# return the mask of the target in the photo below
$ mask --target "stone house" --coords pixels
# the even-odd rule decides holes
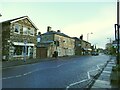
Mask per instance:
[[[91,47],[91,43],[88,42],[84,40],[81,40],[81,43],[82,55],[90,55],[92,50]]]
[[[75,39],[75,55],[82,55],[81,42],[83,41],[79,38],[75,37],[72,38]]]
[[[29,18],[28,16],[23,16],[21,17],[9,20],[2,22],[2,58],[8,60],[10,60],[23,59],[24,57],[28,59],[29,58],[36,58],[36,47],[37,39],[36,41],[37,36],[37,32],[38,28],[35,25]]]
[[[37,56],[39,57],[40,52],[44,52],[39,50],[42,48],[45,48],[47,54],[43,54],[46,55],[46,57],[52,57],[53,54],[56,50],[58,52],[58,56],[68,56],[75,55],[74,48],[74,44],[75,40],[67,35],[63,33],[60,32],[60,30],[56,31],[51,30],[51,27],[48,27],[47,30],[47,32],[41,35],[41,41],[39,45],[37,46],[38,48],[37,49],[38,53],[37,51]]]

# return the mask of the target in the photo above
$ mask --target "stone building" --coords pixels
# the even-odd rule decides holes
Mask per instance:
[[[9,20],[2,22],[2,57],[4,61],[4,59],[6,60],[10,60],[23,59],[24,57],[28,59],[29,58],[36,58],[36,47],[37,39],[36,41],[37,34],[36,36],[38,28],[35,25],[29,18],[28,16],[24,16],[22,17],[21,17]]]
[[[75,55],[82,55],[81,42],[83,41],[79,38],[75,37],[72,38],[75,39]]]
[[[91,47],[91,43],[87,42],[88,41],[81,40],[81,43],[82,55],[90,55],[92,50]]]
[[[43,54],[45,55],[47,55],[43,57],[52,57],[53,54],[56,50],[58,52],[58,56],[68,56],[75,55],[74,48],[74,44],[75,40],[67,35],[63,33],[62,34],[60,30],[55,31],[51,30],[51,27],[48,27],[47,30],[47,32],[41,35],[41,41],[39,45],[38,44],[37,52],[38,50],[37,55],[39,58],[40,54],[39,56],[40,52],[44,52],[48,54]],[[41,51],[40,51],[41,47],[42,49]],[[44,48],[44,51],[43,49]]]

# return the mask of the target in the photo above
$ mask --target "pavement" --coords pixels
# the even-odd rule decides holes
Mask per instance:
[[[108,89],[113,88],[114,88],[111,84],[110,80],[110,76],[112,71],[112,67],[116,65],[115,60],[115,58],[112,58],[112,59],[107,62],[109,63],[107,63],[105,68],[103,70],[99,76],[95,81],[91,88],[91,89],[94,88],[110,88]]]

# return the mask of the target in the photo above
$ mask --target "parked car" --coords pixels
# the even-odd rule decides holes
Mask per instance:
[[[96,56],[100,54],[97,52],[92,52],[91,55]]]

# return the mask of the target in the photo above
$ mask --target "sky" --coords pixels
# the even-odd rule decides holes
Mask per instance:
[[[45,33],[47,30],[47,26],[51,26],[53,31],[54,30],[57,31],[57,30],[61,30],[62,33],[64,33],[69,36],[73,37],[77,37],[79,38],[82,33],[83,35],[83,39],[86,40],[87,40],[87,34],[89,33],[88,41],[93,45],[95,45],[96,43],[97,48],[105,48],[105,44],[110,42],[110,37],[112,41],[113,39],[114,41],[114,25],[117,21],[116,10],[116,4],[115,0],[109,0],[103,1],[101,0],[101,2],[97,0],[91,0],[79,1],[75,0],[61,1],[57,1],[53,0],[49,1],[49,0],[43,2],[43,1],[34,0],[30,1],[25,1],[23,0],[19,1],[10,0],[9,2],[7,1],[1,1],[0,4],[0,12],[2,15],[2,17],[0,17],[0,22],[6,20],[12,19],[18,17],[24,16],[27,15],[38,28],[41,33]],[[94,34],[89,34],[92,32]]]

